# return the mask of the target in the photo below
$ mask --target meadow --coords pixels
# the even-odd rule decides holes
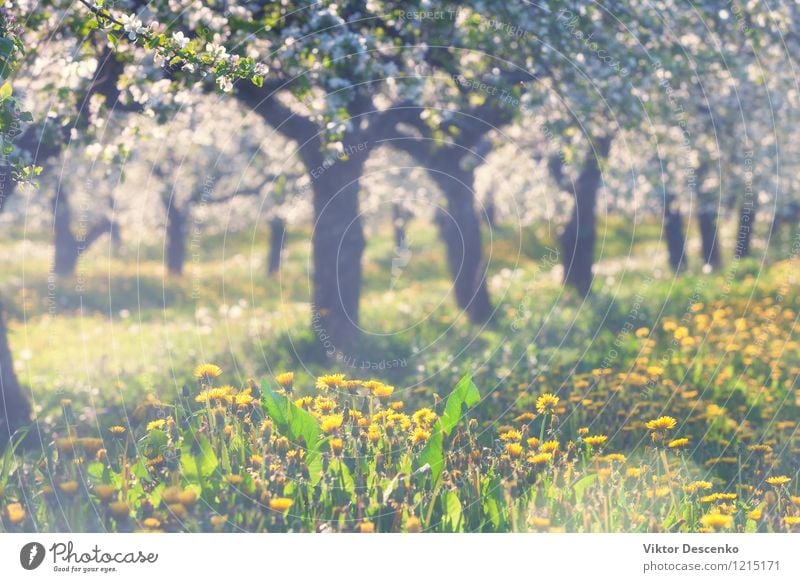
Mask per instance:
[[[77,531],[614,532],[791,531],[800,529],[800,444],[798,436],[800,349],[795,332],[799,300],[794,232],[770,243],[770,264],[730,260],[712,274],[697,267],[677,279],[667,268],[657,223],[632,230],[622,220],[608,222],[600,238],[593,294],[585,298],[562,286],[560,272],[541,237],[500,225],[486,243],[495,316],[487,326],[470,324],[453,302],[441,243],[428,225],[413,221],[408,232],[413,257],[399,274],[392,269],[393,241],[379,227],[370,236],[364,262],[363,339],[348,358],[328,360],[309,324],[308,232],[290,232],[281,272],[270,279],[264,272],[264,250],[249,232],[203,237],[181,279],[164,277],[161,246],[145,241],[114,250],[101,244],[85,255],[73,279],[53,279],[48,273],[53,248],[46,234],[3,239],[0,255],[0,292],[5,299],[20,381],[29,389],[37,420],[6,449],[0,467],[0,531]]]

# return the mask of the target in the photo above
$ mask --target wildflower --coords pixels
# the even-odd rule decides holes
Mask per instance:
[[[629,467],[626,471],[626,477],[631,478],[638,478],[641,476],[642,470],[641,468],[637,467]]]
[[[231,485],[235,487],[240,485],[243,483],[244,479],[242,475],[235,474],[225,475],[225,481]]]
[[[786,516],[784,519],[785,524],[790,527],[800,525],[800,516]]]
[[[328,444],[330,449],[333,454],[338,456],[342,452],[343,448],[343,440],[340,438],[331,438]]]
[[[190,489],[184,489],[178,496],[178,501],[183,505],[187,507],[192,507],[197,501],[198,497],[196,492]]]
[[[506,452],[509,456],[513,458],[517,458],[521,456],[523,449],[522,445],[516,442],[511,443],[507,443],[505,448]]]
[[[507,442],[517,442],[521,441],[522,437],[521,431],[516,430],[508,430],[500,434],[500,440]]]
[[[596,435],[594,436],[589,436],[584,439],[587,445],[594,446],[599,446],[604,445],[608,438],[606,435]]]
[[[646,422],[646,428],[652,431],[664,431],[673,429],[676,426],[677,422],[675,418],[668,416],[663,416],[653,420]]]
[[[153,530],[160,528],[161,522],[157,519],[153,517],[150,517],[143,519],[142,524],[145,528]]]
[[[412,414],[412,419],[417,425],[424,426],[430,426],[436,421],[437,417],[436,413],[428,408],[423,408]]]
[[[541,414],[554,414],[560,398],[550,393],[545,393],[538,397],[536,404],[536,410]]]
[[[638,338],[643,338],[647,337],[650,333],[650,329],[646,327],[640,327],[642,328],[638,328],[635,332],[635,336]]]
[[[750,519],[754,521],[760,521],[762,517],[763,512],[761,508],[756,508],[752,510],[747,514],[748,519]]]
[[[324,375],[319,377],[316,382],[316,388],[324,392],[332,388],[339,388],[345,383],[345,374],[330,374],[328,375]]]
[[[321,420],[320,425],[321,430],[326,433],[331,433],[335,431],[340,428],[343,423],[343,414],[333,414],[324,416]]]
[[[542,517],[531,517],[528,521],[529,524],[539,531],[544,531],[548,529],[551,523],[550,519]]]
[[[276,376],[276,382],[282,387],[287,390],[291,389],[294,383],[294,372],[284,372]]]
[[[531,412],[525,412],[515,417],[515,421],[520,423],[524,423],[532,421],[535,419],[535,415]]]
[[[372,424],[368,426],[367,433],[366,432],[368,440],[372,443],[376,443],[380,440],[381,434],[379,427],[376,425]]]
[[[584,436],[588,435],[589,431],[589,428],[587,427],[582,427],[578,429],[578,435],[580,436]]]
[[[617,462],[624,463],[626,459],[625,455],[618,453],[610,453],[600,458],[601,461],[610,463]]]
[[[767,478],[766,481],[769,484],[773,486],[780,486],[788,484],[791,480],[791,478],[787,476],[783,475],[784,476],[775,476]]]
[[[551,453],[543,452],[545,453],[534,454],[528,456],[527,459],[528,462],[533,465],[540,465],[549,463],[552,460],[553,456]]]
[[[218,377],[222,374],[222,370],[219,366],[212,364],[205,363],[197,366],[194,370],[194,376],[198,379],[203,380],[207,380]]]
[[[538,446],[540,441],[537,437],[531,437],[526,440],[527,445],[532,449],[534,449]]]
[[[728,528],[733,522],[733,517],[729,515],[725,515],[720,513],[711,513],[702,517],[700,521],[703,526],[718,529]]]
[[[120,438],[126,433],[126,428],[122,426],[116,425],[117,426],[112,426],[109,430],[109,431],[113,437]]]
[[[358,527],[360,533],[374,533],[375,529],[375,523],[366,521],[360,523]]]
[[[23,507],[20,503],[12,503],[6,506],[5,513],[7,519],[12,525],[16,525],[20,523],[25,519],[26,515],[25,509]]]
[[[683,488],[686,493],[692,494],[702,490],[708,490],[712,488],[712,483],[702,480],[698,480],[687,484]]]
[[[540,444],[539,447],[540,452],[547,453],[554,453],[560,449],[560,443],[556,440],[550,440]]]
[[[152,421],[148,423],[147,428],[148,431],[157,430],[162,430],[165,424],[165,419],[160,419],[158,420]]]
[[[228,93],[233,90],[233,83],[229,77],[223,75],[217,78],[216,82],[222,92]]]
[[[278,497],[269,500],[269,508],[274,511],[283,512],[287,511],[293,504],[293,500],[289,498]]]
[[[394,387],[392,386],[381,383],[379,383],[372,388],[372,393],[375,397],[382,398],[388,398],[394,391]]]
[[[416,445],[427,441],[431,437],[431,432],[421,427],[416,427],[413,431],[410,437],[410,440],[413,445]]]
[[[667,444],[668,448],[674,449],[683,448],[689,445],[689,438],[679,438],[672,440]]]
[[[415,516],[410,516],[406,522],[406,528],[407,532],[412,533],[420,533],[422,524],[419,518]]]

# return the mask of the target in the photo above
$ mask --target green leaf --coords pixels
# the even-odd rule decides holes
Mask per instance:
[[[447,398],[445,408],[441,416],[441,425],[446,435],[450,435],[462,417],[467,408],[475,405],[480,402],[480,392],[472,381],[470,375],[464,375]]]
[[[6,81],[0,88],[0,98],[5,99],[10,98],[13,93],[13,89],[10,81]]]
[[[495,531],[503,531],[501,527],[505,521],[502,510],[504,506],[503,492],[502,483],[499,477],[496,476],[490,479],[485,479],[482,484],[481,494],[483,511],[488,517]]]
[[[597,478],[597,474],[591,474],[585,476],[577,481],[573,486],[576,502],[578,503],[582,502],[583,497],[586,490]]]
[[[419,454],[414,464],[414,468],[417,469],[427,464],[430,466],[432,482],[437,481],[444,467],[443,431],[439,420],[432,431],[431,436],[422,450]]]
[[[320,428],[313,416],[309,413],[296,405],[286,396],[272,390],[265,380],[262,384],[262,405],[265,412],[276,424],[280,432],[296,443],[302,439],[309,450],[315,448],[320,435]]]
[[[444,491],[440,497],[444,516],[449,525],[450,531],[455,532],[461,528],[461,523],[463,518],[461,501],[455,491],[451,491]]]
[[[201,436],[198,441],[200,452],[193,453],[191,443],[185,443],[182,448],[181,461],[182,470],[183,474],[190,483],[201,484],[203,480],[211,476],[219,465],[218,460],[207,438]]]

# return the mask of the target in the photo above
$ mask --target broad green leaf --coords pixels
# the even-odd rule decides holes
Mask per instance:
[[[455,491],[448,491],[443,492],[441,496],[441,501],[444,517],[449,523],[450,530],[454,532],[458,531],[461,527],[461,523],[463,518],[461,501]]]
[[[415,469],[428,464],[431,470],[431,480],[434,484],[439,477],[444,467],[443,430],[438,420],[432,431],[431,436],[422,450],[417,457],[414,464]]]
[[[10,81],[6,81],[0,88],[0,98],[5,99],[11,97],[13,93],[13,89]]]
[[[459,381],[447,399],[444,410],[441,416],[441,425],[446,435],[450,435],[462,417],[467,408],[475,405],[480,402],[480,392],[472,381],[470,375],[464,375]]]
[[[597,478],[597,474],[591,474],[583,477],[576,482],[573,486],[576,502],[581,503],[584,496],[586,490]]]
[[[185,443],[182,448],[181,455],[181,463],[183,474],[190,483],[201,484],[202,480],[212,475],[218,466],[218,460],[208,440],[204,437],[200,437],[199,442],[199,452],[193,453],[191,443]]]
[[[291,441],[299,442],[301,438],[305,441],[305,446],[310,449],[316,446],[320,433],[319,425],[311,414],[294,404],[288,397],[272,390],[265,380],[262,384],[262,405],[265,412],[276,424],[280,432],[288,437]]]

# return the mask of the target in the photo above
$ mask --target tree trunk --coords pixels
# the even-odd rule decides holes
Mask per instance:
[[[30,406],[20,386],[15,373],[11,354],[7,339],[7,333],[2,304],[0,304],[0,447],[4,444],[17,429],[29,422],[31,411]]]
[[[582,295],[587,295],[590,290],[593,277],[592,271],[596,238],[596,214],[597,194],[602,181],[601,161],[607,159],[610,149],[612,137],[604,137],[594,142],[595,149],[591,149],[587,154],[586,160],[574,187],[575,201],[571,218],[560,238],[563,250],[564,283],[573,287]]]
[[[171,202],[167,208],[166,243],[165,255],[168,273],[171,275],[178,276],[182,275],[186,256],[185,226],[186,220],[186,215]]]
[[[54,246],[54,257],[53,272],[59,276],[70,276],[74,274],[79,256],[78,242],[72,232],[71,225],[71,211],[65,190],[61,188],[53,200],[53,224]]]
[[[664,218],[664,225],[663,229],[668,251],[669,261],[671,267],[675,273],[679,273],[686,269],[687,265],[685,251],[685,235],[682,215],[674,200],[673,196],[668,194],[665,199]]]
[[[756,214],[755,197],[751,197],[749,201],[746,199],[742,201],[739,210],[739,217],[735,255],[740,258],[747,257],[750,255],[752,236]]]
[[[284,246],[286,229],[285,221],[281,218],[276,216],[270,220],[270,245],[268,255],[268,275],[275,275],[280,269],[281,263],[281,259]]]
[[[406,239],[406,217],[400,204],[396,203],[392,203],[392,214],[395,248],[404,248]]]
[[[701,239],[702,256],[704,264],[716,269],[720,266],[720,260],[717,239],[717,214],[715,209],[711,208],[701,208],[697,215]]]
[[[347,160],[339,160],[327,168],[324,174],[313,181],[315,222],[312,238],[314,278],[312,326],[318,340],[322,344],[329,356],[345,354],[351,347],[359,332],[359,306],[362,278],[362,257],[365,246],[365,239],[359,211],[359,181],[363,168],[364,160],[354,156]]]
[[[432,176],[446,197],[447,203],[447,212],[436,216],[446,248],[449,269],[454,282],[454,288],[458,306],[467,313],[471,321],[480,324],[487,322],[490,318],[493,310],[486,285],[486,267],[482,252],[482,243],[480,229],[480,220],[475,209],[474,186],[474,172],[462,170],[454,157],[448,165],[438,165]]]

